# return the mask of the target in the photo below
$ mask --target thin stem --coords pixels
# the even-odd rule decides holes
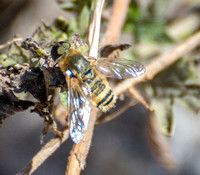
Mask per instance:
[[[143,82],[153,79],[158,73],[162,71],[175,62],[179,59],[184,55],[191,51],[195,48],[200,45],[200,32],[198,32],[182,43],[178,45],[170,51],[154,59],[148,64],[144,67],[146,67],[146,71],[145,74],[139,77],[131,79],[125,80],[120,83],[116,86],[115,86],[113,90],[115,95],[119,95],[124,92],[128,90],[130,94],[130,91],[134,97],[138,95],[132,88],[137,84]],[[119,116],[122,113],[118,114],[118,112],[116,115],[112,115],[112,117],[110,117],[110,114],[100,117],[102,119],[98,120],[98,124],[104,122],[110,121],[110,120],[115,118]],[[107,115],[109,119],[107,121]],[[147,103],[147,108],[149,108]],[[143,102],[144,104],[146,103],[144,102]]]
[[[88,43],[90,48],[89,52],[89,56],[92,57],[97,57],[98,51],[99,40],[100,30],[101,20],[101,16],[103,8],[103,7],[105,0],[93,0],[92,6],[90,19],[90,23],[88,37]]]
[[[86,160],[91,143],[95,123],[96,119],[97,110],[96,107],[92,106],[92,112],[91,110],[89,125],[84,138],[81,143],[77,144],[74,144],[69,156],[65,174],[68,175],[79,175],[83,169],[84,169]],[[92,8],[88,37],[89,48],[90,46],[89,55],[91,57],[97,57],[98,51],[98,50],[100,27],[101,16],[104,3],[104,0],[94,0],[92,4]]]
[[[113,3],[112,11],[109,20],[105,35],[105,43],[115,43],[119,38],[121,30],[126,18],[128,6],[130,2],[130,0],[115,0]]]
[[[118,109],[117,110],[117,111],[104,115],[106,114],[102,113],[103,114],[99,117],[98,118],[95,124],[97,125],[103,123],[108,122],[116,118],[125,112],[128,108],[137,104],[138,102],[136,99],[132,98],[128,101],[127,101],[125,105],[123,105]]]
[[[79,175],[84,168],[86,163],[86,159],[88,154],[91,143],[92,138],[93,134],[94,127],[96,119],[97,110],[95,106],[94,107],[93,105],[92,110],[90,117],[89,125],[85,136],[81,142],[82,143],[76,144],[74,144],[72,149],[70,153],[70,155],[68,159],[68,163],[66,169],[65,175]]]
[[[153,110],[151,108],[144,98],[137,89],[133,86],[129,88],[128,91],[132,97],[137,99],[139,102],[145,106],[145,108],[151,111]]]
[[[12,43],[17,42],[22,42],[23,40],[20,36],[16,36],[11,40],[9,41],[4,44],[1,44],[0,46],[0,50],[5,48],[12,44]]]
[[[59,137],[57,136],[52,139],[47,143],[46,143],[40,151],[34,156],[29,164],[22,170],[17,174],[20,175],[29,175],[31,174],[43,163],[59,148],[61,144],[65,142],[69,137],[69,131],[67,127],[62,133],[62,137]]]
[[[187,40],[182,43],[178,45],[174,48],[166,53],[165,53],[157,58],[153,59],[150,63],[145,66],[146,68],[146,73],[143,75],[139,77],[122,81],[119,85],[114,88],[114,93],[117,95],[125,91],[136,84],[146,81],[151,80],[160,72],[167,68],[169,66],[174,63],[183,56],[187,53],[189,52],[199,45],[200,45],[200,32],[198,32],[195,34]]]

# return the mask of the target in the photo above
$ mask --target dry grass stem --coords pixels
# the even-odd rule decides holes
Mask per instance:
[[[99,40],[100,28],[101,22],[101,18],[103,7],[105,0],[93,0],[92,6],[90,19],[90,23],[88,35],[88,43],[90,48],[89,51],[89,56],[92,57],[97,57],[98,53]]]
[[[69,137],[69,131],[67,127],[62,133],[62,137],[59,137],[57,136],[52,139],[42,147],[42,149],[34,156],[29,164],[19,173],[17,174],[29,175],[31,174],[43,163],[59,148],[61,144],[65,142]]]
[[[65,175],[79,175],[84,168],[86,163],[86,159],[88,154],[92,139],[95,122],[96,120],[97,110],[95,106],[94,107],[93,105],[92,110],[90,117],[89,125],[85,136],[81,143],[77,144],[74,144],[72,149],[70,153],[70,155],[68,159],[68,163],[66,169]]]
[[[90,147],[93,134],[94,127],[96,119],[97,111],[96,107],[92,106],[92,110],[91,111],[89,125],[85,136],[81,143],[77,144],[74,144],[69,156],[65,174],[68,175],[79,175],[84,168],[85,167],[85,163],[88,153]],[[88,37],[88,42],[90,47],[89,54],[90,57],[97,57],[98,51],[99,37],[101,20],[101,16],[104,3],[104,0],[98,0],[96,1],[94,0],[92,4],[92,10],[90,19],[90,23]]]
[[[144,67],[146,67],[146,73],[143,75],[139,77],[132,79],[125,80],[123,81],[114,88],[114,90],[113,90],[116,95],[118,95],[138,83],[144,82],[145,81],[152,80],[155,76],[156,75],[169,66],[174,63],[183,56],[187,53],[191,51],[196,47],[200,45],[200,32],[198,32],[191,37],[168,52],[154,59],[148,64]]]
[[[119,38],[121,30],[126,18],[128,6],[130,2],[130,0],[115,0],[113,4],[111,15],[109,19],[109,20],[105,35],[105,43],[115,43]]]

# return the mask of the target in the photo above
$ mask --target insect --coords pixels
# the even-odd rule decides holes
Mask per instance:
[[[91,108],[89,103],[90,101],[98,107],[101,111],[105,112],[113,108],[116,102],[116,97],[113,93],[105,77],[112,77],[120,79],[125,79],[130,78],[137,77],[141,75],[145,72],[145,67],[141,64],[132,60],[123,59],[117,58],[88,58],[84,56],[80,53],[74,49],[72,49],[70,43],[65,41],[61,41],[56,43],[52,48],[51,55],[54,60],[65,76],[66,80],[67,104],[67,120],[69,124],[69,129],[71,138],[75,143],[79,143],[83,138],[86,130],[87,130]]]

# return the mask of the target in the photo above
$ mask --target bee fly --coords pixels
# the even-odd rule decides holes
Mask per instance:
[[[70,43],[63,41],[57,43],[52,47],[51,54],[52,57],[65,76],[67,85],[67,120],[69,124],[70,135],[72,140],[76,143],[78,143],[83,139],[85,131],[87,130],[91,108],[89,104],[89,98],[101,111],[105,112],[113,108],[116,102],[116,97],[113,93],[105,77],[112,77],[120,79],[124,79],[137,77],[141,75],[145,72],[145,67],[141,64],[132,60],[123,59],[117,58],[88,58],[84,56],[80,53],[74,49],[72,49]]]

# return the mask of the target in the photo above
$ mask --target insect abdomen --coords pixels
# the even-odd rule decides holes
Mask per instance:
[[[91,68],[91,74],[93,75],[92,78],[88,78],[86,81],[91,91],[92,95],[92,99],[93,103],[95,103],[98,108],[105,112],[114,107],[116,100],[116,98],[113,93],[106,79],[98,74],[98,72],[93,68]]]

